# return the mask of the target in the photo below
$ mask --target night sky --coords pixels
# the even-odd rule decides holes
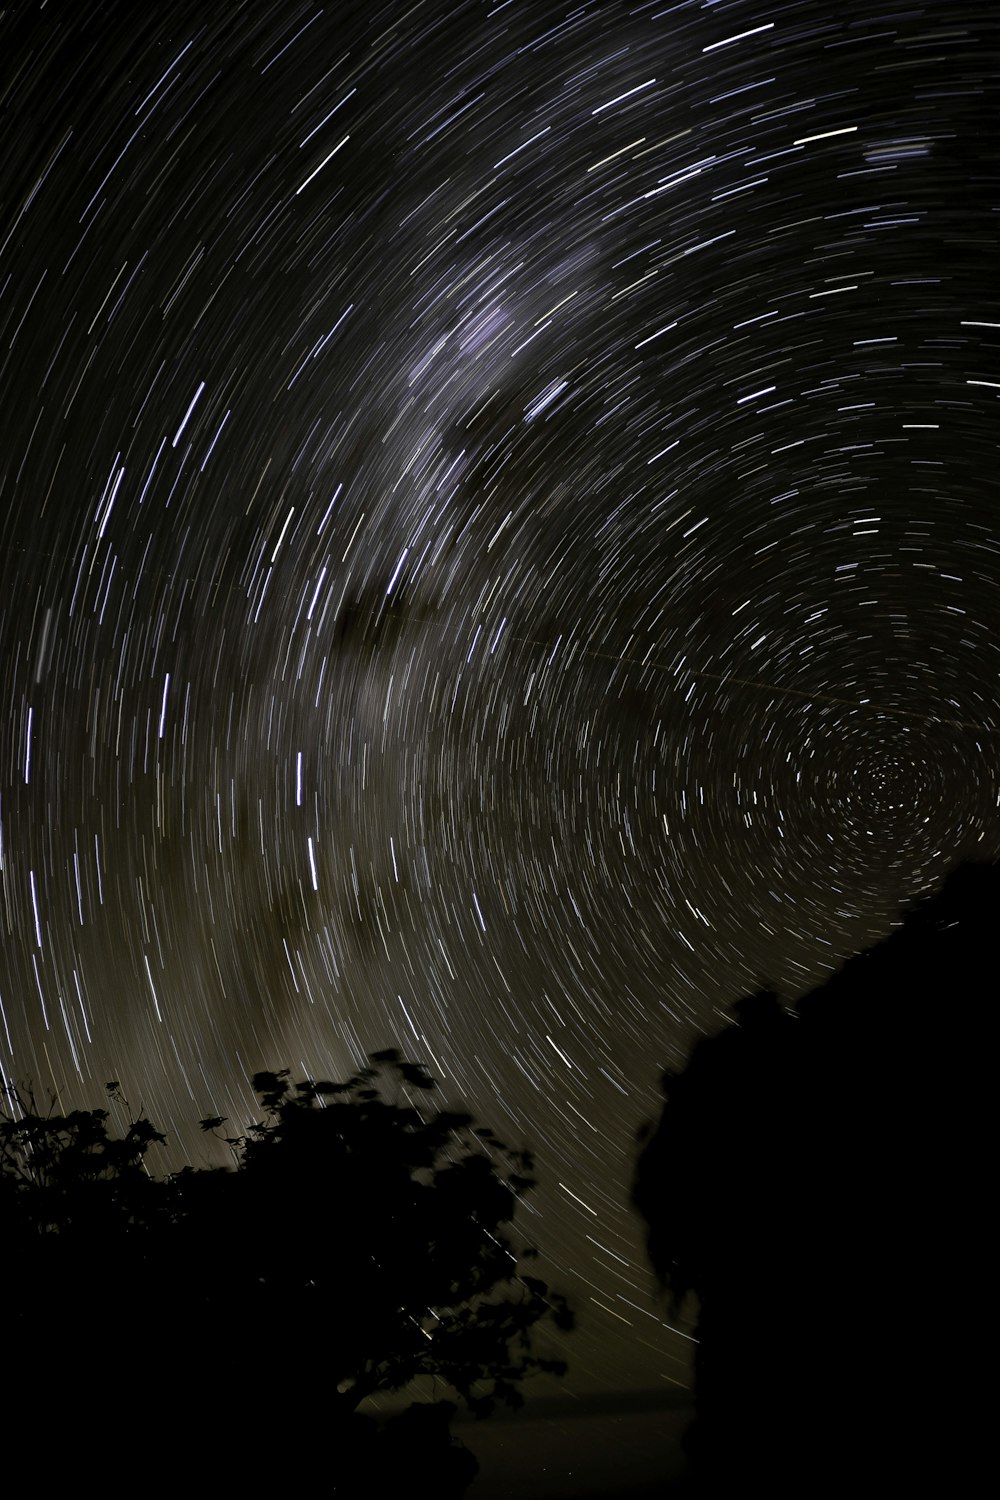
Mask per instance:
[[[344,1078],[375,1048],[397,1045],[513,1144],[535,1146],[541,1183],[522,1215],[551,1279],[574,1295],[582,1329],[566,1345],[573,1391],[685,1384],[687,1343],[663,1325],[628,1196],[637,1126],[657,1111],[659,1074],[762,980],[792,999],[874,937],[964,854],[998,855],[1000,240],[994,0],[585,3],[86,4],[17,0],[0,18],[0,706],[0,1061],[5,1076],[95,1106],[109,1078],[194,1154],[200,1115],[251,1119],[258,1068]]]

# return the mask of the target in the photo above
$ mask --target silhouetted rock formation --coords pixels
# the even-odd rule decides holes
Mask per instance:
[[[650,1259],[677,1302],[694,1291],[700,1307],[695,1373],[698,1416],[689,1438],[693,1475],[703,1493],[735,1493],[759,1484],[770,1494],[824,1495],[876,1484],[919,1494],[933,1476],[955,1494],[975,1417],[978,1360],[972,1332],[985,1313],[989,1024],[996,998],[994,942],[1000,913],[1000,867],[974,864],[955,871],[938,894],[915,907],[891,937],[857,957],[789,1012],[767,991],[738,1002],[735,1025],[695,1046],[683,1074],[665,1077],[666,1107],[640,1158],[633,1198],[648,1223]]]

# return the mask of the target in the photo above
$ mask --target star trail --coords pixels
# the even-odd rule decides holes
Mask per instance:
[[[0,15],[0,518],[0,703],[0,1069],[90,1106],[111,1077],[191,1151],[199,1116],[252,1117],[258,1068],[344,1077],[373,1049],[397,1045],[513,1144],[534,1146],[541,1183],[522,1215],[553,1283],[573,1294],[581,1327],[566,1343],[570,1389],[687,1384],[687,1340],[664,1324],[628,1195],[638,1125],[657,1111],[659,1074],[762,979],[793,998],[867,943],[963,855],[1000,855],[997,455],[1000,384],[1000,237],[996,113],[998,17],[988,0],[570,3],[45,4],[27,0]]]

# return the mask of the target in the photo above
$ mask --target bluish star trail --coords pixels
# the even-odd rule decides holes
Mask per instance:
[[[190,1153],[199,1116],[252,1117],[258,1068],[344,1077],[374,1049],[397,1045],[510,1142],[534,1147],[541,1184],[523,1212],[550,1279],[573,1295],[581,1328],[566,1340],[571,1389],[687,1384],[687,1341],[664,1324],[629,1198],[637,1126],[657,1111],[659,1074],[762,979],[793,998],[879,934],[961,856],[1000,854],[997,459],[1000,337],[996,11],[978,0],[927,0],[902,10],[846,0],[391,4],[23,4],[0,16],[0,517],[0,694],[7,716],[0,757],[0,1068],[78,1105],[98,1104],[111,1077]]]

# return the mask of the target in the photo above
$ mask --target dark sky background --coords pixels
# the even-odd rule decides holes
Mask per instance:
[[[762,979],[793,998],[887,928],[898,910],[964,854],[997,855],[1000,531],[996,519],[1000,320],[995,7],[991,0],[590,3],[65,4],[20,0],[0,17],[0,704],[0,1063],[6,1076],[93,1106],[110,1077],[193,1152],[200,1115],[252,1116],[251,1073],[266,1065],[343,1078],[373,1049],[398,1044],[512,1143],[534,1145],[542,1181],[523,1218],[580,1311],[568,1387],[582,1392],[684,1384],[687,1343],[662,1323],[628,1198],[636,1127],[657,1110],[659,1073]]]

